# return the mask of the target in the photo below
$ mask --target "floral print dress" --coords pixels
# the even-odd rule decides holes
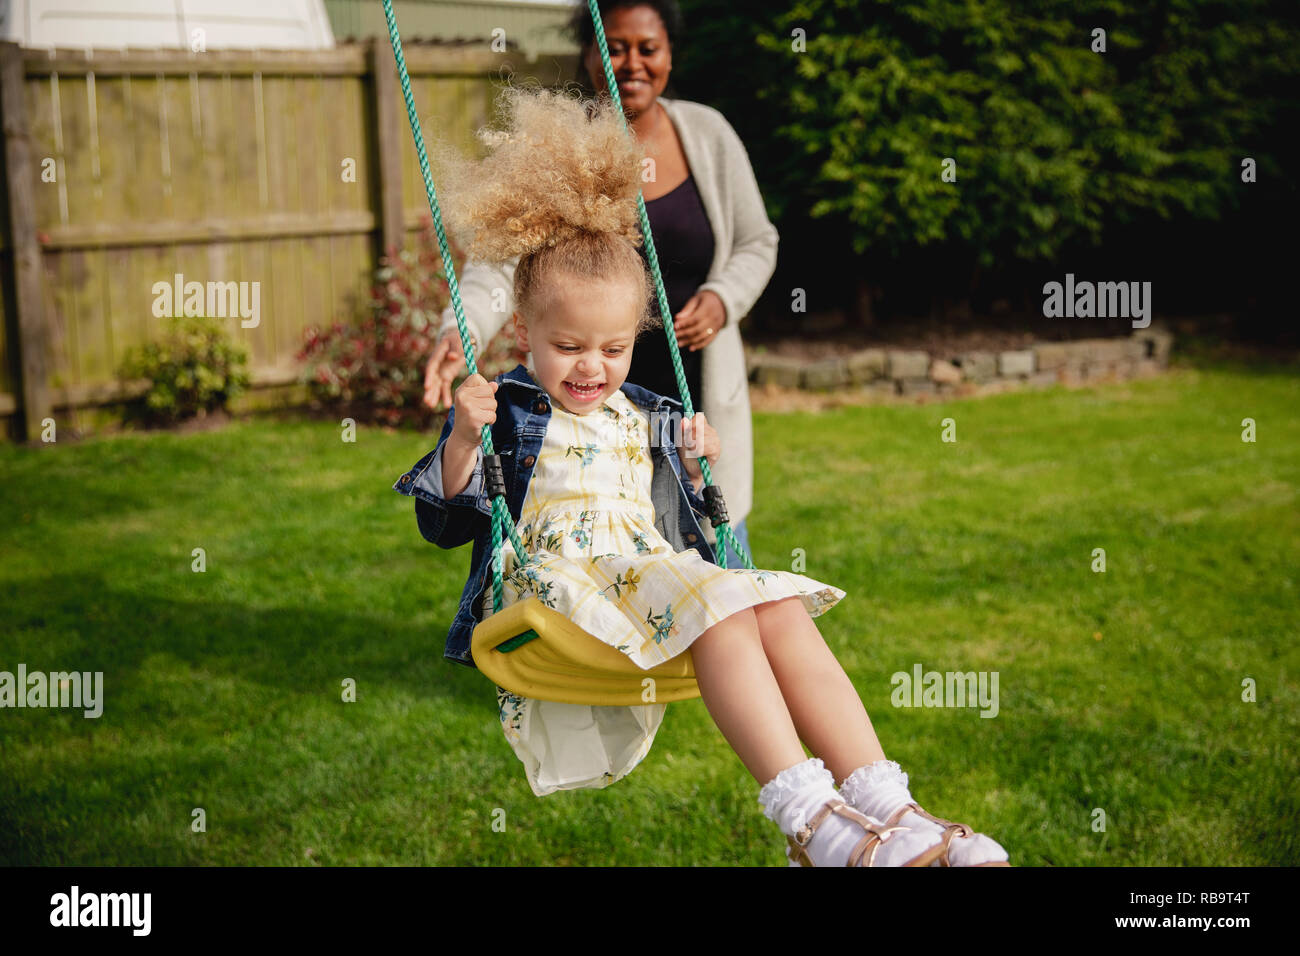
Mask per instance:
[[[593,412],[577,416],[555,405],[522,507],[518,529],[527,551],[538,560],[516,568],[512,550],[506,547],[505,605],[534,596],[647,669],[682,654],[703,631],[738,611],[773,600],[799,595],[810,615],[818,616],[845,596],[841,590],[792,572],[718,568],[693,549],[677,553],[655,527],[651,494],[652,470],[648,417],[619,390]],[[660,702],[634,706],[589,706],[524,698],[497,687],[499,713],[506,739],[525,767],[533,792],[539,797],[559,790],[606,787],[629,773],[648,753],[667,707]]]

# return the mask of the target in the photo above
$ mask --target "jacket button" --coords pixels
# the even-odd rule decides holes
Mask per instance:
[[[535,463],[536,457],[532,455],[527,455],[523,460],[523,465],[526,467],[532,467]]]
[[[537,414],[544,414],[549,411],[549,407],[547,403],[539,400],[534,406],[534,412]]]
[[[406,474],[401,477],[400,482],[402,484],[406,484],[410,482],[410,475]]]
[[[686,543],[694,543],[697,539],[696,534],[692,533],[688,533],[685,537]]]

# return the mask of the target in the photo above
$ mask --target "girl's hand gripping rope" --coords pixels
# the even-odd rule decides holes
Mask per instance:
[[[467,377],[455,391],[453,428],[445,443],[442,460],[444,497],[451,498],[465,490],[473,473],[481,440],[482,427],[496,421],[496,393],[499,383],[487,381],[482,375],[476,373]]]
[[[703,484],[702,472],[697,459],[703,456],[709,463],[711,468],[715,465],[720,449],[720,441],[717,431],[709,424],[703,412],[697,412],[693,419],[683,420],[681,457],[684,469],[692,481],[695,490],[698,494]]]
[[[454,438],[464,444],[476,447],[480,444],[482,428],[485,424],[493,424],[496,419],[496,402],[495,395],[499,383],[487,381],[479,372],[467,377],[456,390],[454,395],[455,421],[449,441]]]

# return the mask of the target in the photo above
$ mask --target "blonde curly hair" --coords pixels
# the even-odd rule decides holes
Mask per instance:
[[[650,278],[638,248],[642,240],[637,202],[642,152],[607,95],[592,101],[564,90],[505,88],[498,98],[498,110],[505,114],[505,130],[480,129],[477,136],[490,150],[483,160],[466,159],[445,142],[436,148],[441,204],[449,227],[458,234],[469,259],[497,263],[520,257],[513,279],[516,308],[528,323],[545,314],[552,293],[573,279],[630,284],[640,304],[637,333],[657,323],[650,315]]]

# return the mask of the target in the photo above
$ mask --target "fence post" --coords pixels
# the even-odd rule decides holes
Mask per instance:
[[[41,252],[37,238],[36,217],[33,195],[38,179],[32,160],[30,136],[26,118],[24,65],[21,46],[13,42],[0,43],[0,113],[3,117],[3,141],[9,221],[3,225],[7,229],[13,267],[13,303],[17,314],[9,322],[10,349],[14,355],[15,395],[21,405],[20,438],[32,443],[41,434],[43,419],[53,416],[47,381],[47,341],[43,314]]]
[[[376,136],[376,173],[381,256],[391,248],[402,249],[405,231],[402,189],[402,145],[399,106],[401,95],[390,41],[385,37],[371,37],[368,64],[373,81],[371,87]]]

